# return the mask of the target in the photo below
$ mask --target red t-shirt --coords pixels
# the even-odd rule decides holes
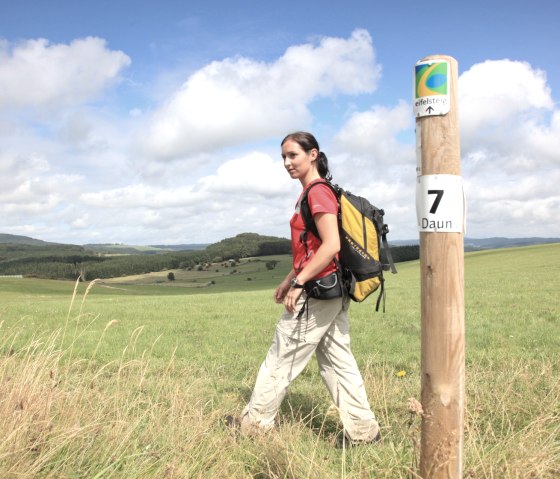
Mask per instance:
[[[295,212],[290,221],[293,264],[294,271],[297,275],[306,266],[322,243],[311,231],[307,231],[307,250],[302,240],[301,236],[305,228],[305,224],[301,215],[299,205],[303,192],[303,190],[297,202]],[[326,185],[319,185],[312,188],[308,194],[308,202],[312,217],[319,213],[327,213],[338,214],[338,202],[336,197],[332,190]],[[336,264],[332,260],[324,270],[313,279],[320,278],[336,271]],[[307,187],[316,182],[325,182],[321,178],[310,183]]]

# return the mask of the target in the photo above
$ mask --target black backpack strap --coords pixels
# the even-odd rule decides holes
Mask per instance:
[[[303,220],[305,225],[305,230],[302,234],[302,240],[307,238],[307,230],[314,234],[318,238],[320,238],[319,233],[312,216],[311,211],[309,207],[308,198],[309,191],[315,186],[320,184],[324,184],[330,187],[336,193],[334,189],[331,184],[326,181],[319,181],[312,184],[306,189],[301,198],[299,203],[300,211]]]
[[[387,234],[389,230],[386,224],[383,227],[382,236],[382,240],[384,251],[390,267],[392,273],[395,274],[397,273],[397,270],[395,266],[389,246],[387,239]]]
[[[320,239],[320,236],[309,207],[308,198],[309,191],[315,186],[322,184],[327,185],[333,191],[338,203],[339,193],[338,186],[330,184],[327,180],[314,182],[305,190],[299,202],[300,213],[305,225],[305,229],[300,236],[300,240],[304,245],[306,255],[308,254],[307,241],[308,232],[311,232],[316,238]],[[339,207],[339,211],[337,215],[337,219],[339,223],[339,231],[340,229],[340,205]],[[334,260],[338,270],[340,271],[340,266],[336,259]]]
[[[385,304],[386,294],[384,284],[384,279],[382,275],[380,277],[380,292],[377,299],[375,311],[378,312],[380,306],[382,300],[383,302],[383,313],[385,313]]]

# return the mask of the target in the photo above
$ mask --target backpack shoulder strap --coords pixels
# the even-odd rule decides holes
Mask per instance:
[[[305,230],[304,234],[309,231],[319,238],[319,234],[315,223],[312,216],[308,201],[308,196],[309,192],[313,187],[317,185],[324,184],[331,188],[338,201],[339,195],[339,189],[336,185],[332,185],[331,183],[325,180],[326,181],[319,181],[312,184],[305,190],[299,202],[300,212],[305,225]]]
[[[383,229],[381,233],[383,246],[387,260],[390,263],[387,265],[387,269],[390,269],[393,274],[397,274],[397,271],[387,239],[387,234],[389,230],[388,226],[384,224]]]

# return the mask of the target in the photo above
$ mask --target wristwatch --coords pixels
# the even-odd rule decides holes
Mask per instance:
[[[304,285],[303,285],[299,283],[297,277],[293,277],[290,282],[290,286],[293,288],[304,288]]]

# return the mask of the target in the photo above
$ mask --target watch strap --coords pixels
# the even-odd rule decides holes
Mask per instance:
[[[304,287],[304,285],[299,283],[296,277],[295,277],[291,279],[290,283],[291,287],[298,289],[303,289]]]

